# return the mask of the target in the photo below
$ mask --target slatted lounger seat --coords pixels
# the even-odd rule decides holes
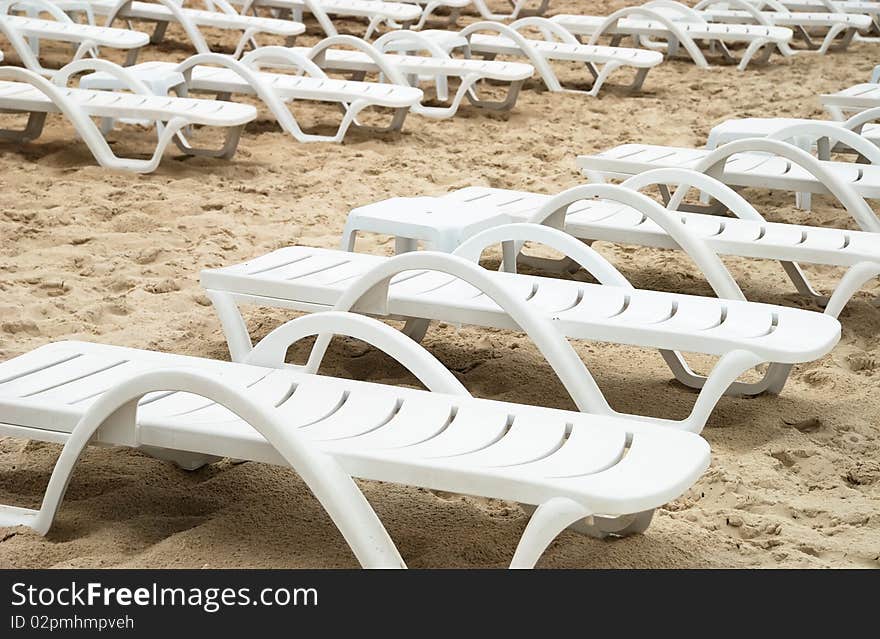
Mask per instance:
[[[368,107],[381,107],[394,111],[390,123],[383,131],[400,130],[410,109],[422,100],[422,92],[415,88],[390,84],[332,79],[308,60],[289,48],[275,47],[262,47],[245,55],[239,62],[219,54],[199,54],[179,64],[157,61],[143,63],[127,69],[131,74],[152,87],[154,93],[167,94],[170,89],[180,92],[212,93],[226,99],[233,94],[256,95],[261,99],[285,131],[301,142],[341,142],[351,127],[372,130],[377,129],[360,125],[356,116]],[[338,103],[344,114],[336,133],[331,135],[306,134],[286,104],[304,101]],[[120,89],[120,78],[106,73],[96,73],[81,79],[82,86],[95,89]],[[308,74],[304,75],[262,71],[263,65],[283,65],[290,70]]]
[[[86,0],[93,13],[106,19],[106,25],[110,26],[118,20],[155,23],[157,26],[151,39],[153,43],[161,42],[169,24],[175,23],[181,26],[190,42],[198,53],[212,52],[200,30],[204,27],[243,32],[232,57],[240,57],[249,43],[253,45],[256,35],[265,34],[283,37],[288,45],[293,44],[294,37],[305,32],[305,26],[295,21],[238,14],[222,0],[211,0],[211,4],[224,11],[201,10],[182,7],[173,0],[155,0],[148,2],[133,0]]]
[[[141,83],[133,82],[125,87],[135,93],[86,90],[66,86],[69,77],[83,71],[97,70],[118,75],[122,79],[130,78],[123,68],[103,60],[80,60],[67,65],[57,72],[51,82],[33,72],[15,67],[0,67],[0,111],[30,114],[26,128],[20,131],[0,130],[0,138],[20,144],[40,137],[47,113],[61,113],[68,119],[101,166],[140,172],[151,172],[158,166],[165,148],[172,141],[187,154],[229,158],[233,155],[242,129],[246,123],[256,119],[257,112],[253,106],[212,100],[155,96]],[[155,150],[149,159],[129,159],[116,157],[93,120],[93,116],[111,121],[127,119],[156,121],[157,143]],[[226,140],[221,150],[194,148],[183,134],[183,129],[193,125],[224,127],[228,130]]]
[[[581,93],[596,95],[611,73],[620,68],[632,68],[636,70],[635,78],[631,85],[632,90],[640,89],[649,70],[662,62],[663,56],[658,51],[581,43],[570,33],[551,20],[537,17],[520,18],[509,25],[493,22],[479,22],[469,25],[457,33],[453,32],[433,30],[420,32],[446,51],[462,48],[468,53],[492,60],[499,55],[525,58],[533,67],[546,86],[550,91]],[[571,61],[585,64],[594,81],[590,91],[566,88],[562,84],[550,63],[555,61]],[[526,34],[533,29],[538,30],[542,39],[531,38]]]
[[[710,282],[730,300],[634,290],[623,276],[596,253],[559,230],[537,225],[508,225],[480,233],[451,255],[420,250],[391,258],[308,247],[287,247],[239,265],[202,271],[201,281],[220,316],[234,360],[245,360],[252,346],[238,305],[252,304],[306,311],[355,309],[359,312],[409,320],[405,332],[418,340],[431,320],[525,331],[540,349],[580,410],[615,415],[584,365],[565,338],[607,341],[669,351],[698,352],[722,357],[705,383],[689,418],[678,421],[647,417],[641,419],[699,432],[723,392],[752,392],[748,384],[732,384],[744,371],[762,362],[772,362],[774,384],[778,384],[777,370],[783,372],[782,384],[791,364],[813,360],[831,349],[839,337],[838,321],[824,314],[745,302],[741,293],[716,256],[702,251],[698,259],[717,261],[716,270],[704,269]],[[593,284],[485,270],[474,263],[485,244],[527,237],[564,251],[603,283]],[[679,362],[678,352],[667,355]]]
[[[296,22],[303,22],[303,13],[309,13],[316,19],[327,36],[338,35],[330,16],[347,18],[351,17],[367,19],[368,23],[364,38],[370,39],[381,25],[405,28],[419,22],[422,16],[422,10],[418,5],[405,2],[388,2],[381,0],[230,0],[231,4],[240,8],[243,14],[252,13],[256,14],[259,9],[270,9],[281,15],[291,15]]]
[[[519,543],[510,567],[531,568],[557,534],[567,527],[595,536],[641,532],[649,524],[652,510],[682,495],[699,477],[709,464],[709,446],[699,436],[618,418],[547,409],[471,398],[451,374],[419,347],[383,325],[378,327],[362,317],[336,313],[299,319],[272,333],[271,351],[256,352],[261,361],[247,365],[80,342],[56,342],[0,364],[0,435],[65,443],[39,510],[0,505],[0,526],[27,525],[44,534],[50,529],[77,460],[88,443],[142,448],[149,453],[191,467],[225,456],[291,467],[304,480],[342,534],[362,567],[406,567],[383,525],[352,479],[356,477],[520,502],[528,511],[537,507]],[[417,374],[432,392],[318,376],[284,367],[279,337],[288,343],[323,330],[344,330],[343,319],[355,324],[351,335],[380,344]]]
[[[431,118],[446,118],[454,116],[465,98],[476,107],[492,110],[509,110],[515,105],[521,86],[536,71],[531,65],[517,62],[482,60],[453,57],[424,34],[410,31],[394,31],[383,35],[372,44],[349,36],[336,36],[323,40],[312,47],[294,47],[293,51],[313,62],[324,70],[351,74],[354,79],[364,79],[367,74],[380,74],[384,81],[408,87],[420,87],[425,81],[435,85],[435,98],[446,103],[442,106],[420,103],[412,107],[413,112]],[[484,81],[508,85],[506,97],[501,100],[487,100],[479,96],[478,85]],[[448,81],[451,77],[460,81],[453,97],[449,95]],[[460,44],[465,45],[467,41],[462,37]]]
[[[655,39],[664,40],[667,56],[676,56],[681,50],[699,66],[705,68],[710,66],[698,42],[709,42],[729,61],[736,60],[725,44],[743,44],[747,46],[739,61],[738,68],[743,71],[759,51],[764,50],[758,62],[766,62],[774,49],[788,44],[794,35],[788,27],[775,26],[712,23],[707,21],[691,22],[676,20],[645,6],[623,8],[607,16],[591,16],[562,14],[552,17],[551,21],[578,37],[587,38],[590,44],[596,44],[602,37],[611,36],[611,44],[616,45],[625,37],[631,37],[635,42],[656,47]]]
[[[43,66],[39,59],[40,45],[41,41],[59,42],[75,44],[77,48],[71,60],[74,61],[89,56],[98,56],[102,47],[127,51],[127,64],[133,64],[142,48],[149,43],[149,36],[145,33],[125,29],[79,24],[74,22],[55,6],[43,0],[27,0],[26,6],[51,15],[54,19],[5,14],[6,11],[20,8],[16,3],[0,3],[0,33],[8,42],[26,68],[49,77],[56,71]]]

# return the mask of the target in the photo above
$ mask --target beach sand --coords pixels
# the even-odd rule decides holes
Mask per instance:
[[[633,95],[612,83],[597,98],[541,91],[537,81],[526,86],[512,114],[491,114],[465,106],[456,118],[440,122],[410,115],[403,133],[378,137],[354,132],[343,145],[295,143],[264,112],[247,128],[233,161],[187,158],[171,149],[155,174],[137,175],[100,169],[60,116],[50,116],[43,138],[23,146],[0,144],[0,360],[56,340],[79,339],[222,359],[229,358],[216,315],[198,284],[199,269],[235,263],[292,243],[336,248],[348,210],[386,197],[436,194],[475,185],[553,193],[582,182],[574,157],[629,142],[699,146],[712,126],[730,117],[765,116],[823,117],[816,97],[868,79],[880,45],[864,43],[832,56],[804,54],[740,72],[731,65],[702,70],[685,61],[666,62],[649,73],[643,92]],[[722,398],[703,434],[714,449],[711,469],[685,496],[659,510],[647,534],[605,542],[563,532],[539,563],[542,567],[878,567],[880,563],[880,373],[880,313],[871,302],[879,289],[874,281],[842,312],[843,339],[828,357],[795,368],[780,397]],[[0,567],[352,567],[357,564],[340,535],[293,472],[264,464],[220,462],[191,473],[128,449],[90,448],[81,460],[54,527],[45,538],[23,528],[0,530]],[[411,567],[499,567],[507,565],[527,520],[516,504],[363,481],[359,483]],[[519,333],[434,324],[423,343],[478,397],[567,408],[574,406],[536,349]],[[616,410],[678,418],[687,414],[696,395],[675,382],[656,351],[578,341],[575,345]],[[595,244],[637,287],[712,295],[702,277],[682,253]],[[37,507],[60,447],[0,437],[0,502]],[[399,365],[357,341],[336,339],[322,373],[394,384],[417,384]],[[795,292],[776,262],[724,259],[750,299],[816,310]],[[745,196],[771,220],[855,228],[849,216],[829,199],[815,198],[813,212],[797,211],[789,194],[747,191]],[[292,315],[278,310],[248,309],[247,318],[256,339]],[[144,51],[142,59],[183,59],[190,52],[173,29],[170,43]],[[624,3],[554,1],[554,12],[606,13]],[[150,134],[127,125],[112,138],[140,152],[149,151]],[[829,291],[841,274],[840,269],[805,267],[820,290]],[[364,236],[358,250],[391,255],[394,246],[388,237]],[[305,117],[330,122],[336,112],[306,106]],[[562,75],[575,81],[587,74],[571,65]],[[309,344],[301,344],[292,353],[300,362]],[[315,28],[301,42],[316,42]],[[694,359],[704,371],[710,360]]]

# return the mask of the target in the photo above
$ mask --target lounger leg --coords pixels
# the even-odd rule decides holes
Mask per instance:
[[[640,91],[642,87],[649,70],[649,68],[640,68],[637,72],[633,81],[629,88],[632,92]]]
[[[731,378],[723,394],[737,396],[753,396],[765,393],[778,394],[781,390],[791,369],[791,365],[771,363],[763,378],[757,382],[750,383],[735,381],[738,376],[752,366],[746,366]],[[660,350],[661,355],[678,382],[692,389],[703,390],[709,378],[695,373],[678,351]],[[715,375],[725,357],[722,357],[709,377]],[[762,363],[758,360],[754,365]]]
[[[819,49],[820,52],[825,52],[832,51],[834,52],[846,50],[854,38],[856,31],[855,29],[847,29],[843,32],[843,36],[838,40],[834,41],[840,33],[836,31],[832,31],[827,34],[825,39]]]
[[[395,255],[399,255],[418,250],[418,241],[412,238],[400,237],[395,237]]]
[[[425,319],[408,319],[402,329],[402,333],[417,343],[421,343],[430,325],[430,321]]]
[[[223,458],[214,456],[162,448],[157,448],[148,446],[140,447],[141,452],[160,460],[170,462],[184,470],[189,471],[194,471],[206,465],[218,461]]]
[[[823,307],[827,304],[829,300],[828,296],[822,295],[813,289],[805,274],[797,263],[782,261],[780,263],[789,278],[795,286],[797,292],[811,299],[818,304]]]
[[[509,568],[525,569],[533,568],[550,543],[563,531],[571,525],[579,520],[591,517],[591,513],[582,505],[568,498],[556,497],[538,506],[528,523],[518,545]]]
[[[616,517],[607,517],[595,516],[577,521],[570,525],[567,529],[582,535],[598,539],[604,539],[608,537],[625,537],[645,532],[649,527],[655,511],[653,509],[633,514]],[[521,509],[529,516],[534,514],[536,507],[528,504],[520,504]]]
[[[24,129],[17,131],[4,129],[0,129],[0,139],[18,142],[27,142],[38,138],[42,132],[47,114],[44,112],[29,112],[28,121]]]
[[[480,100],[473,89],[468,90],[466,94],[469,102],[474,106],[488,110],[505,111],[511,109],[515,104],[524,81],[514,81],[510,86],[507,95],[503,101],[488,101]]]
[[[239,142],[244,126],[228,127],[224,143],[220,149],[214,149],[198,148],[191,146],[184,136],[182,132],[174,136],[173,140],[176,146],[182,151],[188,155],[210,157],[215,157],[225,159],[230,159],[234,154]]]
[[[150,38],[150,44],[157,44],[162,42],[165,36],[166,31],[168,26],[168,22],[157,22],[154,30]]]
[[[806,48],[811,49],[817,48],[812,39],[802,25],[796,25],[794,28],[795,34],[801,38],[805,43]]]
[[[354,128],[363,131],[378,133],[387,133],[396,132],[401,130],[409,112],[409,107],[395,109],[390,122],[387,126],[383,127],[368,126],[362,125],[356,122],[353,123]],[[341,139],[344,135],[345,130],[341,128],[337,135]]]
[[[580,270],[580,265],[575,261],[568,257],[563,257],[559,259],[549,258],[543,258],[520,253],[517,259],[518,263],[526,265],[544,271],[560,273],[574,273]]]
[[[340,243],[340,250],[350,252],[354,252],[357,236],[358,229],[351,227],[346,223]]]
[[[123,66],[127,67],[132,66],[136,63],[138,57],[141,50],[141,48],[135,48],[129,50],[126,56]]]
[[[226,338],[232,361],[239,362],[244,360],[254,347],[238,305],[230,294],[210,289],[206,289],[206,294],[211,301],[216,311]]]
[[[596,96],[606,80],[615,70],[621,66],[620,64],[614,61],[609,61],[603,66],[601,71],[595,78],[593,85],[588,93],[588,95]]]
[[[869,280],[880,275],[880,266],[872,262],[862,262],[850,268],[839,282],[826,307],[825,313],[836,318],[855,293]]]
[[[751,60],[754,58],[756,63],[762,65],[767,63],[775,47],[770,43],[760,40],[755,40],[748,46],[737,67],[741,71],[745,70]],[[759,50],[761,50],[761,55],[756,55]]]

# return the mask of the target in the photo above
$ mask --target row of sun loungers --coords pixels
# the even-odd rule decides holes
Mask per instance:
[[[569,91],[554,72],[553,61],[583,62],[595,80],[587,93],[595,96],[612,73],[624,66],[635,70],[632,89],[640,88],[648,71],[681,46],[701,65],[707,63],[696,40],[710,40],[727,52],[725,41],[749,43],[740,64],[742,68],[757,51],[787,45],[791,31],[785,27],[718,29],[715,23],[692,17],[706,13],[661,0],[609,16],[606,26],[580,16],[526,17],[507,25],[493,22],[474,23],[461,31],[391,31],[370,44],[354,37],[334,35],[313,47],[260,47],[245,55],[244,49],[261,32],[292,39],[305,29],[300,22],[238,14],[221,0],[217,0],[218,11],[188,9],[168,0],[156,3],[91,0],[84,2],[24,0],[8,3],[0,14],[0,28],[26,68],[36,74],[51,77],[57,72],[42,65],[39,58],[40,40],[68,41],[78,46],[73,61],[96,55],[101,47],[127,51],[127,73],[103,71],[86,78],[80,89],[129,92],[135,80],[157,95],[211,93],[225,99],[242,94],[258,96],[285,131],[300,141],[341,141],[351,127],[362,128],[357,116],[366,108],[377,107],[391,110],[388,126],[380,130],[400,130],[409,111],[432,118],[452,117],[465,99],[479,107],[500,110],[512,108],[524,81],[536,74],[551,91]],[[161,39],[169,22],[179,22],[200,53],[179,65],[155,62],[136,64],[137,53],[151,40]],[[304,132],[287,104],[299,101],[337,102],[344,110],[336,134],[314,135]],[[27,100],[29,89],[6,84],[3,109],[34,114],[24,134],[6,133],[14,139],[35,139],[47,109],[65,114],[79,107],[70,102],[63,108]],[[232,55],[212,54],[199,28],[204,26],[236,29],[244,32]],[[84,10],[92,21],[102,15],[110,25],[120,19],[156,22],[152,38],[138,31],[73,22],[66,14]],[[105,166],[143,170],[155,169],[155,162],[118,162],[103,152],[95,156]],[[507,96],[499,100],[481,99],[478,89],[486,81],[508,85]],[[113,121],[135,119],[125,113],[130,101],[120,100],[116,115],[104,118],[104,132]],[[847,42],[854,30],[869,26],[842,12]],[[428,104],[419,84],[426,80],[434,81],[436,102]],[[624,33],[647,48],[622,48],[616,45]],[[825,12],[825,22],[814,16],[810,24],[831,27],[827,35],[838,34]],[[326,72],[350,74],[351,81],[329,78]],[[612,33],[611,46],[596,44],[598,37]],[[19,83],[30,83],[34,78],[27,74],[14,74]],[[370,11],[369,5],[345,6],[361,14]],[[221,155],[227,157],[234,146],[235,133]],[[741,13],[758,17],[768,12],[740,9]],[[459,82],[454,95],[449,94],[449,79]],[[241,109],[228,127],[238,129]],[[384,82],[366,82],[366,75],[379,76]],[[704,30],[698,39],[693,32],[695,25]],[[78,131],[89,128],[82,122],[74,125]],[[391,20],[392,5],[382,15]],[[88,143],[94,154],[101,144]],[[329,4],[330,9],[342,11],[342,5]],[[33,16],[27,13],[46,14],[53,19]],[[309,1],[316,13],[322,6]],[[170,137],[181,143],[182,133]],[[506,61],[519,55],[523,62]],[[530,37],[536,30],[541,39]],[[587,44],[577,40],[589,36]]]
[[[64,444],[40,509],[0,505],[0,526],[25,525],[46,534],[54,520],[78,457],[89,443],[136,447],[190,469],[223,457],[290,466],[303,478],[364,567],[404,567],[396,546],[352,478],[362,478],[519,502],[531,516],[510,565],[532,568],[556,535],[567,528],[596,537],[642,533],[654,510],[688,490],[708,467],[710,450],[699,434],[722,395],[780,394],[792,367],[829,354],[840,338],[840,312],[866,281],[880,275],[879,220],[865,200],[880,197],[880,156],[873,122],[880,114],[880,90],[872,83],[820,98],[834,117],[856,113],[846,121],[742,120],[719,125],[703,150],[632,144],[576,159],[589,182],[555,195],[475,187],[435,196],[394,198],[351,210],[339,251],[291,245],[241,264],[203,270],[200,279],[227,337],[232,363],[82,342],[55,342],[0,364],[0,434]],[[430,117],[449,117],[465,99],[487,108],[510,108],[522,83],[536,73],[551,90],[565,90],[548,65],[550,60],[588,62],[599,86],[621,64],[636,68],[636,86],[647,70],[681,48],[698,64],[705,64],[703,40],[729,58],[728,42],[746,43],[741,68],[762,50],[785,50],[798,27],[808,47],[814,46],[806,27],[826,29],[821,51],[873,28],[875,13],[867,20],[828,0],[805,22],[784,24],[785,6],[775,1],[704,3],[693,9],[662,0],[601,19],[523,17],[508,25],[480,21],[460,31],[392,31],[371,43],[337,33],[313,47],[266,46],[243,52],[255,32],[247,27],[233,56],[203,51],[181,63],[134,61],[150,37],[133,31],[58,21],[45,31],[21,15],[0,15],[0,27],[27,68],[0,66],[0,109],[31,114],[25,130],[1,132],[9,140],[36,138],[48,113],[63,113],[102,166],[151,172],[171,141],[187,153],[230,157],[244,125],[257,116],[253,105],[189,97],[192,93],[257,95],[287,132],[300,141],[341,140],[365,107],[376,106],[392,110],[391,128],[399,128],[409,110]],[[522,331],[534,342],[580,413],[476,399],[419,343],[432,321]],[[679,381],[699,391],[689,416],[676,420],[614,411],[572,345],[573,339],[657,349]],[[589,246],[597,240],[685,251],[716,293],[716,298],[636,289],[616,267]],[[389,354],[417,377],[427,390],[399,388],[316,375],[333,334],[358,338]],[[737,190],[763,188],[793,192],[830,194],[851,214],[859,232],[767,221]],[[779,261],[797,289],[825,312],[749,302],[719,255]],[[370,13],[373,0],[267,0],[238,4],[248,14],[261,10],[368,17],[372,32],[382,24],[420,26],[421,19],[390,4],[385,14]],[[117,120],[156,122],[157,148],[149,159],[123,159],[113,153],[102,134]],[[286,104],[301,99],[340,104],[344,119],[334,136],[311,136],[301,129]],[[172,2],[141,9],[141,2],[89,3],[93,14],[156,21],[155,41],[184,10]],[[305,312],[253,344],[240,308],[248,304]],[[56,71],[37,66],[38,39],[55,39],[79,46],[74,61]],[[798,264],[830,265],[849,269],[829,296],[816,292]],[[394,235],[400,255],[389,257],[354,253],[357,235],[368,231]],[[522,274],[521,262],[588,272],[596,283]],[[224,127],[228,138],[219,150],[197,147],[190,134],[195,126]],[[476,94],[477,83],[485,78],[510,85],[507,99],[487,103]],[[284,364],[291,343],[318,336],[305,366]],[[89,57],[97,45],[131,51],[127,68]],[[706,376],[691,369],[683,353],[714,356],[718,361]],[[432,77],[445,107],[426,105],[418,81]],[[526,254],[527,243],[545,244],[564,257],[551,263]],[[483,252],[502,246],[501,270],[480,266]],[[740,381],[742,375],[767,364],[759,381]],[[843,162],[831,156],[845,148],[860,161]],[[402,333],[375,318],[405,320]],[[330,79],[326,71],[350,73],[355,80]],[[454,97],[440,78],[460,80]],[[632,37],[638,48],[617,48],[622,37]],[[741,23],[733,30],[717,29],[719,20]],[[520,15],[528,3],[515,1],[511,18]],[[493,60],[498,56],[523,56],[523,63]],[[685,203],[688,193],[699,193],[702,204]],[[364,81],[366,74],[381,75],[381,83]],[[441,5],[425,2],[425,14]],[[525,37],[536,28],[542,40]]]

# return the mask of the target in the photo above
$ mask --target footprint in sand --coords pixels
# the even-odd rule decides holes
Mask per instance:
[[[0,325],[0,329],[4,332],[9,333],[14,335],[22,333],[33,337],[40,336],[41,332],[35,322],[31,320],[15,320],[13,321],[5,322]]]

